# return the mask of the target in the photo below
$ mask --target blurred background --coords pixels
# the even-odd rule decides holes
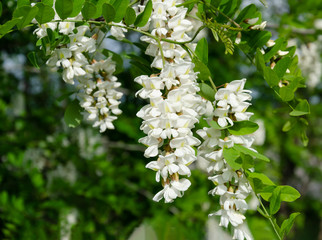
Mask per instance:
[[[118,51],[124,58],[124,71],[117,76],[122,83],[124,95],[121,106],[123,113],[115,123],[116,129],[101,133],[84,122],[78,128],[68,128],[63,120],[64,112],[73,95],[68,98],[61,97],[75,90],[63,82],[59,73],[52,71],[43,64],[40,69],[34,68],[26,57],[29,52],[35,50],[36,37],[32,34],[34,28],[25,28],[22,32],[15,31],[0,39],[0,239],[51,239],[55,240],[108,239],[158,239],[162,240],[183,239],[231,239],[230,235],[218,226],[218,218],[208,219],[208,214],[219,209],[218,199],[208,195],[208,191],[213,188],[201,164],[194,164],[191,179],[192,185],[182,198],[170,204],[152,202],[153,195],[161,189],[155,181],[155,173],[144,167],[150,160],[143,158],[144,146],[138,144],[138,139],[144,135],[139,129],[140,119],[136,117],[136,111],[146,103],[133,95],[140,87],[132,81],[136,76],[147,73],[144,63],[134,64],[126,58],[125,52],[138,54],[139,49],[135,46],[110,40],[105,41],[105,47]],[[289,118],[287,108],[272,91],[243,54],[237,48],[233,56],[224,55],[224,46],[209,36],[209,66],[217,86],[235,79],[248,78],[246,88],[253,90],[252,110],[261,128],[257,133],[256,149],[271,158],[271,163],[256,166],[258,170],[265,172],[274,182],[294,186],[303,195],[297,201],[283,205],[276,218],[279,223],[293,212],[301,212],[287,239],[322,239],[322,184],[322,103],[322,65],[321,61],[322,47],[322,0],[317,0],[276,0],[268,2],[268,8],[264,8],[259,1],[243,1],[242,7],[252,2],[262,9],[263,19],[268,21],[267,29],[273,31],[273,37],[282,36],[291,40],[288,44],[297,46],[300,65],[304,76],[307,80],[307,88],[299,91],[300,95],[308,99],[311,105],[311,114],[306,118],[310,124],[307,133],[309,140],[308,146],[304,147],[296,128],[288,132],[283,132],[283,126]],[[257,201],[250,199],[252,209],[247,212],[248,226],[255,240],[271,240],[276,238],[268,221],[256,212]],[[17,1],[4,0],[1,24],[10,19]],[[139,35],[130,34],[129,39],[139,41]],[[144,56],[147,67],[150,60]]]

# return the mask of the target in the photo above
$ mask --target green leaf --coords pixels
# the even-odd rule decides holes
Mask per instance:
[[[102,7],[102,13],[104,18],[107,23],[108,23],[114,20],[115,16],[115,10],[113,6],[109,4],[105,3],[104,3]]]
[[[238,23],[242,23],[245,19],[256,18],[260,14],[257,9],[257,8],[254,4],[250,4],[241,11],[235,21]]]
[[[83,7],[83,5],[85,1],[86,0],[73,0],[73,10],[71,14],[70,13],[69,17],[74,17],[78,16],[81,11]]]
[[[54,18],[55,14],[55,12],[51,6],[43,4],[44,3],[37,3],[36,6],[39,10],[36,16],[35,17],[37,21],[39,24],[43,24],[49,22]]]
[[[203,62],[206,66],[208,63],[208,43],[206,39],[207,38],[202,38],[202,39],[198,41],[195,52],[198,57],[202,63]]]
[[[237,170],[241,168],[242,167],[242,163],[239,152],[233,148],[225,148],[227,147],[223,148],[223,155],[225,159],[229,165],[229,166],[235,170]]]
[[[269,204],[270,215],[275,215],[273,214],[277,213],[280,208],[281,202],[281,190],[280,186],[277,186],[274,190],[270,199],[270,206]]]
[[[37,60],[36,54],[33,50],[33,52],[29,52],[27,56],[29,60],[32,64],[33,66],[39,69],[38,61]]]
[[[55,8],[57,13],[61,19],[65,19],[71,16],[71,15],[73,11],[73,0],[56,0],[55,4]]]
[[[283,132],[287,132],[291,130],[296,124],[297,121],[295,121],[297,120],[292,118],[286,122],[283,126],[282,130]]]
[[[96,2],[95,0],[95,5],[97,10],[95,16],[92,18],[95,18],[93,19],[98,18],[102,16],[102,8],[104,3],[111,4],[110,2],[112,1],[109,0],[99,0]]]
[[[252,31],[250,32],[249,32],[247,37],[248,41],[248,45],[251,47],[252,51],[254,51],[255,52],[257,48],[262,48],[268,41],[272,36],[271,32],[267,31]],[[246,35],[248,34],[243,34]]]
[[[126,11],[125,18],[124,16],[124,21],[128,26],[134,24],[134,23],[136,19],[136,14],[134,9],[130,7],[128,7]]]
[[[186,6],[187,6],[191,4],[194,4],[200,1],[198,0],[187,0],[182,3],[175,6],[177,7]]]
[[[200,83],[199,85],[200,89],[200,92],[199,92],[201,96],[208,100],[212,102],[215,101],[215,93],[216,93],[213,88],[208,85],[209,84],[204,83]]]
[[[38,8],[36,7],[27,6],[23,6],[21,7],[16,9],[13,13],[13,17],[16,18],[22,17],[22,18],[17,24],[17,26],[19,30],[23,28],[29,24],[36,15],[38,11]]]
[[[294,97],[294,90],[288,86],[284,86],[279,89],[279,94],[282,100],[286,102],[289,101],[291,101]]]
[[[152,2],[153,1],[149,0],[145,7],[144,11],[138,15],[136,20],[134,24],[135,26],[140,27],[144,27],[147,23],[151,15],[152,11]]]
[[[271,58],[275,56],[277,54],[278,50],[280,50],[286,46],[285,41],[286,40],[282,38],[278,38],[280,39],[275,40],[275,44],[264,56],[264,58],[265,62],[269,62]]]
[[[267,157],[257,152],[255,152],[241,145],[237,144],[235,144],[233,148],[237,149],[236,150],[245,154],[247,154],[263,161],[268,162],[270,161]]]
[[[247,179],[248,179],[251,185],[255,192],[256,193],[260,193],[260,194],[264,200],[268,201],[272,194],[272,193],[276,187],[276,186],[265,174],[256,172],[251,172],[247,170],[246,171],[247,175]]]
[[[23,17],[18,17],[20,18],[15,18],[11,20],[10,20],[4,24],[0,26],[0,33],[1,37],[6,34],[19,22],[20,22]]]
[[[282,238],[286,235],[288,234],[292,227],[294,223],[295,219],[299,214],[300,216],[300,213],[298,212],[294,213],[292,213],[288,219],[284,220],[281,226],[281,230],[280,230],[282,237]]]
[[[276,86],[278,85],[280,80],[275,72],[269,67],[265,67],[264,70],[264,77],[266,81],[270,87]]]
[[[88,20],[94,17],[96,13],[96,7],[93,3],[86,1],[81,11],[82,15],[85,20]]]
[[[303,144],[304,147],[305,145],[305,148],[308,144],[309,140],[306,134],[306,132],[304,128],[301,132],[301,140]]]
[[[256,51],[256,56],[255,58],[256,66],[259,72],[260,71],[263,75],[265,68],[266,70],[265,60],[264,62],[264,57],[259,48]]]
[[[53,1],[55,0],[43,0],[40,2],[44,4],[52,7],[53,5]]]
[[[293,60],[289,57],[283,57],[282,59],[278,61],[273,70],[274,70],[280,80],[283,77],[286,71],[290,65],[292,61]]]
[[[234,125],[227,129],[233,135],[245,135],[250,134],[256,131],[259,127],[257,123],[250,121],[237,121],[239,122],[234,122]]]
[[[216,121],[210,121],[209,124],[212,128],[220,130],[225,129],[228,127],[224,127],[224,128],[219,125]]]
[[[203,80],[208,81],[210,76],[211,76],[211,74],[208,67],[202,62],[197,58],[193,58],[192,62],[195,64],[194,70],[195,72],[199,72],[198,77],[199,80]]]
[[[243,164],[242,165],[243,169],[249,169],[253,167],[254,167],[254,158],[252,156],[245,154],[241,152],[240,151],[240,155],[242,159]]]
[[[30,0],[18,0],[17,3],[17,8],[28,5],[29,7],[30,5]]]
[[[68,105],[64,115],[64,120],[68,127],[74,128],[77,127],[80,123],[82,118],[81,111],[80,113],[81,108],[78,101],[76,100],[73,101],[68,104]]]
[[[281,189],[281,201],[290,202],[292,202],[299,198],[301,196],[299,192],[294,188],[290,186],[286,185],[282,185],[284,186],[279,186]]]
[[[122,21],[123,18],[126,12],[128,6],[130,2],[130,0],[118,0],[113,3],[113,6],[115,10],[115,17],[114,21],[118,23],[118,22]],[[151,16],[151,13],[150,14]]]
[[[299,102],[295,108],[290,114],[292,116],[300,116],[308,114],[310,114],[310,106],[307,100],[305,99],[300,99]]]

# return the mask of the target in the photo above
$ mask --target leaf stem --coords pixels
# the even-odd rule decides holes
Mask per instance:
[[[261,200],[260,194],[258,194],[257,196],[256,194],[258,201],[259,199],[260,204],[263,209],[264,213],[267,215],[270,222],[279,240],[282,240],[282,238],[279,234],[277,229],[276,228],[276,227],[272,219],[272,217],[267,211],[264,205]]]

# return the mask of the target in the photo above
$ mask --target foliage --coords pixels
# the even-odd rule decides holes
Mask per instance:
[[[71,239],[127,239],[136,227],[143,223],[150,235],[159,239],[200,239],[204,237],[204,230],[209,209],[219,208],[207,194],[211,187],[205,174],[199,169],[194,169],[191,178],[192,186],[182,199],[168,205],[151,202],[152,191],[158,188],[153,176],[145,170],[144,149],[136,143],[142,135],[139,129],[140,122],[135,116],[138,105],[143,105],[143,101],[133,97],[137,87],[131,80],[140,75],[153,73],[157,70],[150,68],[150,59],[144,55],[146,46],[134,41],[122,40],[118,44],[130,51],[118,53],[105,49],[101,53],[117,62],[116,74],[128,92],[122,101],[123,114],[115,123],[117,131],[109,131],[101,135],[81,121],[80,108],[73,94],[75,89],[63,86],[58,77],[42,65],[47,60],[46,49],[54,49],[70,40],[47,27],[47,36],[37,41],[38,49],[24,43],[36,41],[31,30],[31,21],[35,18],[41,25],[54,20],[53,1],[41,1],[31,7],[30,1],[18,0],[17,5],[10,6],[9,1],[3,1],[0,7],[0,14],[3,23],[0,27],[1,47],[3,56],[5,50],[11,55],[24,54],[30,61],[22,70],[23,78],[1,69],[0,112],[1,128],[0,146],[1,164],[0,171],[1,187],[0,198],[1,238],[6,239],[58,239],[63,233],[66,216],[77,209],[77,222],[71,226]],[[290,29],[283,29],[284,24],[307,27],[318,15],[311,15],[304,21],[298,21],[300,15],[316,9],[316,3],[312,1],[296,8],[297,3],[289,1],[292,14],[283,14],[278,30],[279,35],[272,47],[267,43],[272,37],[272,31],[253,29],[256,24],[263,23],[261,13],[253,3],[240,10],[241,1],[191,0],[180,4],[190,9],[197,8],[196,15],[203,23],[192,40],[196,38],[200,30],[207,27],[213,36],[200,39],[194,51],[189,48],[189,42],[179,43],[192,57],[199,80],[200,96],[212,102],[218,86],[243,77],[240,73],[241,66],[253,64],[257,69],[248,74],[249,87],[261,96],[254,99],[253,110],[256,116],[264,119],[267,135],[266,143],[256,152],[237,144],[233,147],[223,149],[223,155],[231,168],[243,170],[260,202],[257,212],[248,212],[249,225],[255,239],[263,239],[257,228],[264,228],[271,240],[275,231],[281,240],[288,235],[293,239],[300,239],[306,234],[312,239],[317,238],[318,232],[312,229],[321,216],[320,201],[305,191],[304,179],[297,179],[297,171],[303,170],[310,178],[321,181],[320,171],[311,161],[322,159],[322,153],[319,147],[322,133],[318,128],[314,131],[307,127],[321,124],[321,104],[310,104],[313,96],[321,94],[321,88],[306,89],[305,78],[301,73],[294,47],[288,47],[287,41],[291,36],[306,41],[305,36],[299,36]],[[136,1],[122,0],[88,1],[56,0],[55,9],[61,20],[76,16],[81,12],[84,19],[75,24],[94,24],[107,33],[116,22],[123,22],[134,38],[134,32],[146,33],[139,29],[147,24],[152,12],[152,0],[146,2],[144,11],[137,15],[132,6]],[[249,121],[238,121],[232,126],[220,127],[215,119],[209,123],[211,127],[235,135],[253,134],[259,127],[253,118]],[[130,60],[131,68],[122,63],[125,57]],[[249,24],[249,19],[259,18],[255,24]],[[207,126],[203,119],[196,128]],[[317,32],[307,37],[313,40],[318,36]],[[269,221],[258,220],[261,215]],[[294,202],[287,205],[283,202]],[[2,56],[3,63],[7,60]],[[297,190],[288,185],[296,186]]]

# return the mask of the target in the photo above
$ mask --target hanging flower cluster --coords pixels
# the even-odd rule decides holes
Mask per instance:
[[[199,145],[200,141],[193,135],[191,130],[204,110],[201,97],[196,94],[199,90],[196,80],[198,74],[193,71],[194,65],[184,49],[179,45],[165,41],[163,40],[182,41],[186,41],[190,39],[186,32],[192,28],[191,22],[185,19],[187,9],[183,7],[175,7],[180,2],[171,0],[157,1],[153,1],[153,10],[150,21],[150,25],[152,29],[151,34],[162,41],[158,42],[154,39],[146,36],[142,36],[141,40],[149,43],[146,54],[153,56],[154,60],[151,66],[161,70],[160,73],[149,76],[144,75],[136,78],[135,81],[144,87],[136,93],[141,97],[149,100],[149,104],[143,107],[136,115],[144,120],[140,128],[148,135],[138,140],[142,143],[147,146],[144,156],[148,158],[158,156],[157,161],[152,161],[145,166],[148,168],[156,171],[156,181],[162,183],[163,189],[154,196],[153,200],[158,201],[164,198],[167,203],[172,201],[178,197],[182,197],[184,192],[191,184],[189,180],[181,177],[181,175],[189,177],[191,173],[188,166],[196,160],[195,151],[192,147]]]
[[[212,175],[208,178],[215,184],[215,188],[208,193],[220,196],[220,201],[221,209],[218,211],[208,216],[217,215],[221,216],[220,222],[220,226],[228,227],[229,223],[234,227],[234,234],[233,239],[243,240],[244,238],[251,239],[247,232],[245,232],[243,224],[245,219],[243,212],[247,210],[248,206],[245,200],[253,190],[245,176],[244,172],[240,169],[232,169],[225,160],[223,152],[225,148],[232,148],[236,143],[250,149],[254,139],[253,137],[240,135],[236,136],[231,134],[225,129],[205,128],[196,131],[204,140],[198,150],[198,157],[208,160],[209,164],[207,170]],[[251,100],[250,91],[244,89],[246,79],[232,81],[223,88],[219,89],[215,96],[216,102],[214,103],[216,107],[213,116],[210,120],[215,120],[222,128],[229,124],[233,125],[235,121],[245,120],[249,120],[252,113],[246,111],[250,103],[246,101]]]
[[[123,93],[116,90],[121,85],[113,74],[115,71],[115,62],[109,57],[108,59],[97,61],[94,59],[95,55],[104,35],[105,34],[96,27],[84,25],[76,27],[74,22],[68,22],[68,20],[78,20],[82,19],[81,14],[75,18],[66,19],[66,22],[52,22],[40,25],[34,32],[39,39],[46,37],[49,29],[59,36],[65,37],[65,39],[52,49],[50,45],[46,46],[46,54],[49,58],[46,64],[51,67],[61,67],[63,79],[66,83],[74,85],[76,80],[78,90],[77,97],[80,101],[80,105],[84,110],[84,114],[87,120],[93,122],[93,127],[99,127],[101,133],[108,129],[114,129],[113,121],[118,117],[114,116],[122,113],[118,107]],[[56,15],[54,20],[59,20],[59,17]]]

